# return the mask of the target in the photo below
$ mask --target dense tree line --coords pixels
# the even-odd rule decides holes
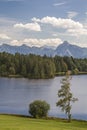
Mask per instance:
[[[55,65],[53,61],[54,60],[50,58],[45,56],[44,57],[32,55],[33,54],[28,55],[24,55],[17,53],[14,55],[3,52],[4,53],[0,53],[0,76],[19,75],[24,77],[33,78],[50,78],[54,77],[55,71]]]
[[[55,74],[59,74],[64,73],[68,70],[69,70],[74,74],[78,74],[79,70],[81,72],[87,72],[87,59],[76,59],[72,57],[64,57],[56,56],[52,58],[53,57],[42,56],[44,57],[33,55],[34,54],[25,55],[17,53],[15,55],[3,52],[4,53],[0,53],[0,76],[11,76],[18,75],[23,77],[34,78],[51,78],[55,76]]]
[[[79,59],[71,57],[64,56],[66,57],[55,56],[54,58],[54,62],[56,70],[56,73],[63,72],[67,72],[68,70],[72,73],[70,74],[80,74],[82,72],[83,73],[87,73],[87,59],[86,58],[84,59]]]

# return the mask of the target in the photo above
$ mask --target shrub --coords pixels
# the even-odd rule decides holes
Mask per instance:
[[[29,104],[29,113],[35,118],[47,117],[48,111],[49,109],[50,111],[50,106],[46,101],[36,100],[35,101]]]

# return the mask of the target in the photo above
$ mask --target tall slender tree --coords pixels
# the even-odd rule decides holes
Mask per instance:
[[[59,99],[57,103],[55,104],[60,107],[62,111],[64,111],[67,116],[68,121],[71,122],[71,117],[72,119],[71,115],[71,111],[72,107],[71,103],[77,101],[78,99],[73,97],[73,95],[70,88],[70,82],[71,78],[69,73],[67,72],[66,76],[61,80],[61,89],[58,90],[58,95]]]

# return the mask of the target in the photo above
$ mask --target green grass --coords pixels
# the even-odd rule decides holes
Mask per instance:
[[[67,123],[67,121],[60,119],[36,119],[26,117],[22,117],[7,115],[0,115],[0,130],[87,130],[87,122],[85,121],[77,121],[73,120],[71,123]]]

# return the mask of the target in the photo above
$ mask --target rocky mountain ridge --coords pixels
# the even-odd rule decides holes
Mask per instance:
[[[52,57],[56,55],[61,56],[71,56],[75,58],[87,58],[87,48],[84,48],[74,45],[71,44],[66,41],[63,42],[63,43],[56,47],[58,48],[55,49],[51,47],[46,46],[38,47],[32,46],[34,47],[30,47],[24,44],[20,46],[13,46],[6,44],[4,44],[0,45],[0,52],[7,52],[13,54],[17,53],[24,54],[32,54],[39,55],[44,56],[42,55],[52,56]]]

